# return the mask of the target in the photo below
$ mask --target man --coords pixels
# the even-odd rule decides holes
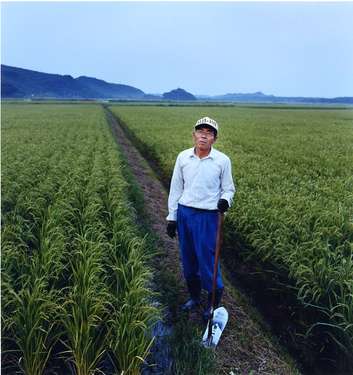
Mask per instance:
[[[219,212],[224,213],[230,207],[235,192],[235,188],[232,177],[230,159],[225,155],[212,147],[217,138],[219,128],[216,121],[208,117],[204,117],[197,121],[192,134],[195,147],[182,151],[177,157],[172,177],[168,204],[169,214],[167,218],[167,234],[174,239],[177,229],[179,240],[179,244],[184,276],[186,280],[190,298],[181,308],[188,312],[200,304],[201,289],[205,289],[208,293],[208,306],[204,313],[204,320],[208,319],[211,304],[213,272]],[[215,308],[220,304],[224,287],[219,266],[218,268],[217,284],[215,296]]]

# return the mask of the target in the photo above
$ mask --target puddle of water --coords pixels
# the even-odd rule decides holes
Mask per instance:
[[[142,368],[141,373],[143,375],[156,375],[169,374],[171,373],[172,361],[171,351],[169,343],[169,338],[172,333],[172,326],[166,324],[163,320],[159,320],[155,326],[153,327],[152,334],[155,339],[150,354]]]

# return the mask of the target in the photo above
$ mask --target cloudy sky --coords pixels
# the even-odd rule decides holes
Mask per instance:
[[[111,82],[128,84],[139,88],[148,93],[160,93],[181,87],[195,94],[220,94],[238,92],[246,93],[260,91],[269,94],[285,96],[319,96],[324,97],[353,96],[353,3],[341,2],[325,3],[233,2],[82,2],[1,2],[1,60],[3,64],[51,73],[91,76]]]

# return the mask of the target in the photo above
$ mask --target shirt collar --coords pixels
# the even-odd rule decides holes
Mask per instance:
[[[211,145],[211,150],[207,157],[205,158],[210,158],[215,159],[215,152],[212,146]],[[188,156],[191,157],[197,157],[194,152],[195,148],[194,147],[190,149],[189,148],[189,152]]]

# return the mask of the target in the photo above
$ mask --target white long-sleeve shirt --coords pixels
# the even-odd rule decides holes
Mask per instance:
[[[213,148],[207,156],[201,159],[194,153],[194,147],[181,152],[177,157],[172,177],[168,202],[169,213],[167,217],[168,221],[176,221],[177,217],[177,213],[178,203],[189,207],[212,210],[216,210],[219,199],[226,199],[230,207],[236,190],[233,181],[231,170],[231,161],[225,154]]]

